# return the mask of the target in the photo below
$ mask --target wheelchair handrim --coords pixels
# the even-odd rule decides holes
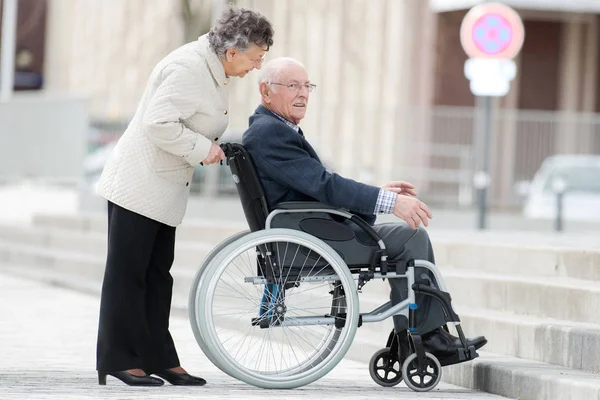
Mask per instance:
[[[241,365],[235,360],[231,356],[220,341],[214,328],[200,325],[201,337],[209,339],[220,358],[228,360],[227,365],[232,368],[228,373],[237,378],[246,381],[245,377],[253,377],[259,381],[282,387],[301,386],[317,379],[311,377],[318,375],[319,369],[328,369],[325,374],[332,368],[331,363],[334,358],[341,359],[350,346],[355,333],[358,320],[358,301],[354,281],[348,270],[344,271],[345,265],[337,253],[323,242],[318,243],[316,239],[304,233],[287,229],[272,229],[251,234],[228,245],[211,261],[201,279],[200,285],[206,289],[204,298],[198,299],[197,317],[200,318],[199,312],[203,309],[206,320],[214,322],[212,306],[215,292],[215,285],[210,284],[214,279],[218,280],[225,269],[237,256],[248,250],[240,250],[240,244],[245,249],[250,249],[258,245],[270,242],[287,242],[306,247],[316,252],[335,270],[347,292],[347,305],[348,313],[346,322],[347,326],[341,330],[337,341],[326,357],[319,361],[317,365],[293,376],[293,383],[289,380],[293,372],[303,368],[311,362],[310,358],[286,374],[267,374],[254,371]]]

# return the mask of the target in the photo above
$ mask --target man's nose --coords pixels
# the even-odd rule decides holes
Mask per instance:
[[[300,89],[299,94],[302,95],[306,94],[305,98],[307,98],[309,94],[309,87],[305,85],[301,85]]]

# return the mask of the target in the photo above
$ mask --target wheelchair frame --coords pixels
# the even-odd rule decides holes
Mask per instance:
[[[253,232],[279,230],[273,227],[275,218],[286,214],[315,213],[339,216],[353,222],[365,231],[377,245],[379,249],[379,259],[372,262],[369,266],[353,267],[347,266],[354,281],[358,283],[356,292],[360,293],[363,286],[372,279],[408,279],[408,298],[393,306],[390,300],[367,313],[358,313],[358,328],[364,323],[379,322],[396,315],[402,315],[408,318],[408,336],[412,353],[406,360],[399,360],[397,352],[398,345],[394,339],[394,330],[390,335],[386,348],[376,353],[370,364],[371,375],[376,382],[383,386],[392,386],[404,379],[409,387],[416,391],[427,391],[432,389],[438,384],[441,377],[441,366],[453,364],[470,360],[478,356],[474,347],[467,347],[467,341],[460,325],[460,319],[451,306],[451,298],[438,268],[431,262],[424,260],[411,260],[403,265],[388,259],[384,242],[371,227],[356,215],[346,211],[316,203],[304,203],[302,208],[293,208],[293,203],[287,207],[268,210],[262,187],[250,156],[240,144],[227,143],[222,146],[232,171],[246,217]],[[420,334],[415,325],[416,295],[420,293],[430,296],[440,302],[444,311],[446,322],[454,325],[463,346],[454,356],[440,361],[433,355],[425,351]],[[261,326],[261,328],[320,325],[334,325],[338,329],[344,328],[345,320],[336,316],[307,316],[303,317],[284,318],[275,325]],[[226,373],[230,373],[207,347],[203,335],[194,327],[198,313],[193,296],[196,292],[192,290],[190,297],[190,317],[196,338],[202,349],[213,362]],[[382,360],[386,366],[401,362],[402,372],[396,380],[386,382],[373,374],[373,365]],[[434,289],[429,286],[415,283],[415,267],[425,268],[431,272],[439,289]],[[295,282],[335,282],[339,280],[338,273],[309,276],[298,276]],[[256,285],[265,285],[269,283],[269,276],[244,276],[244,282]],[[422,378],[427,374],[427,368],[433,368],[433,379],[427,384],[422,384]],[[212,257],[208,256],[204,263],[209,265],[213,258],[234,244],[227,244]],[[198,271],[193,289],[202,278],[203,267]],[[415,376],[421,376],[421,384],[411,380]],[[247,382],[261,387],[254,379]],[[240,170],[245,174],[245,179],[241,179]],[[395,267],[395,271],[387,270],[391,266]],[[321,240],[324,246],[328,246],[326,242]],[[398,375],[398,370],[392,369]]]

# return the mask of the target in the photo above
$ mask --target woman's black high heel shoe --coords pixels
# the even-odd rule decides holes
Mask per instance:
[[[167,369],[161,371],[154,374],[164,379],[173,385],[192,386],[202,386],[206,384],[206,380],[202,378],[193,376],[186,373],[180,373],[174,372]]]
[[[102,371],[98,371],[98,375],[99,385],[106,385],[106,376],[110,375],[120,380],[124,383],[131,386],[161,386],[165,382],[160,379],[152,377],[148,375],[142,376],[136,376],[129,373],[125,371],[107,372]]]

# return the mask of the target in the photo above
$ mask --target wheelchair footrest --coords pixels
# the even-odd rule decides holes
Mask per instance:
[[[438,358],[441,366],[445,366],[457,364],[475,359],[479,356],[474,346],[471,346],[467,349],[460,349],[453,355],[443,358]]]

